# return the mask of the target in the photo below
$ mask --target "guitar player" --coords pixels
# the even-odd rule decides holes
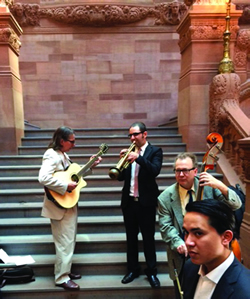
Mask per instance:
[[[46,218],[50,218],[52,234],[56,252],[56,256],[54,268],[55,280],[55,285],[63,288],[67,290],[78,290],[81,288],[73,280],[82,278],[80,274],[71,273],[71,268],[73,255],[76,241],[78,208],[76,203],[72,208],[64,208],[58,205],[50,199],[48,190],[52,190],[61,195],[72,191],[77,187],[77,183],[71,180],[67,181],[61,180],[52,175],[58,171],[65,171],[71,163],[69,156],[65,153],[70,151],[75,145],[75,133],[71,128],[63,126],[57,129],[54,133],[52,140],[43,156],[42,165],[39,172],[39,182],[45,187],[46,193],[45,191],[43,206],[41,215]],[[85,175],[91,173],[91,169],[100,163],[102,159],[101,157],[93,158],[93,155],[90,159],[94,160],[92,165]]]

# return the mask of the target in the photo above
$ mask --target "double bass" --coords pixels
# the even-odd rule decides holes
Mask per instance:
[[[213,132],[208,135],[206,139],[207,143],[208,144],[210,148],[209,149],[206,153],[203,158],[201,167],[200,172],[205,172],[209,169],[213,171],[215,162],[219,159],[217,156],[221,151],[221,150],[223,143],[223,138],[219,133]],[[233,252],[237,259],[241,262],[241,251],[239,243],[237,239],[236,238],[232,240],[231,245]],[[197,201],[202,200],[203,194],[203,186],[199,185],[196,199]]]

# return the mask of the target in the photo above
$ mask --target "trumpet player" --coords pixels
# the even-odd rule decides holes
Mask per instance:
[[[124,284],[130,283],[141,274],[138,258],[138,235],[140,230],[142,235],[144,252],[147,267],[144,271],[152,288],[160,288],[160,282],[157,276],[155,240],[154,238],[156,214],[157,198],[159,194],[158,186],[156,182],[156,178],[159,174],[161,169],[163,156],[162,149],[152,145],[147,140],[147,130],[145,124],[141,122],[135,122],[130,126],[128,136],[133,144],[135,142],[135,150],[130,152],[127,156],[126,160],[130,163],[128,167],[124,168],[119,176],[118,180],[124,182],[122,193],[121,204],[126,232],[127,242],[127,272],[121,282]],[[120,151],[120,158],[124,155],[126,150]]]

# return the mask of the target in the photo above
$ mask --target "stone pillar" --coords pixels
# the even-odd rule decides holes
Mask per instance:
[[[22,34],[22,30],[14,18],[5,4],[1,3],[0,8],[0,135],[1,139],[0,154],[16,154],[18,145],[20,146],[21,138],[24,134],[24,120],[23,103],[22,86],[19,71],[19,62],[18,57],[21,44],[19,38]]]
[[[240,243],[242,254],[243,262],[246,267],[250,269],[250,257],[249,253],[250,243],[250,137],[246,138],[245,138],[238,141],[239,146],[242,151],[241,157],[242,161],[242,165],[245,177],[244,181],[246,185],[246,203],[244,216],[240,232]]]
[[[223,35],[226,25],[226,4],[220,4],[214,5],[204,3],[208,1],[199,1],[200,4],[194,3],[185,17],[178,26],[177,31],[179,34],[179,43],[181,54],[181,71],[179,83],[178,116],[179,133],[183,135],[183,140],[187,145],[187,150],[192,151],[202,151],[207,150],[205,141],[209,131],[209,86],[213,78],[218,72],[219,64],[223,57]],[[241,11],[236,11],[235,5],[231,5],[231,11],[230,30],[231,34],[230,45],[230,50],[233,50],[233,45],[236,39],[236,35],[238,30],[238,19],[241,15]]]

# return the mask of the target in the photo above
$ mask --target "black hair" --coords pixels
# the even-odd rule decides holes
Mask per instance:
[[[55,150],[61,149],[61,139],[67,141],[70,135],[74,134],[74,133],[73,129],[70,128],[65,126],[61,126],[54,132],[52,140],[49,144],[48,148],[53,148]]]
[[[134,127],[138,126],[141,132],[143,132],[147,131],[146,125],[142,122],[134,122],[130,127],[129,129],[133,127]]]
[[[227,230],[231,230],[234,234],[235,230],[235,218],[232,209],[223,202],[218,200],[212,199],[207,199],[205,200],[192,202],[187,204],[186,207],[186,211],[189,212],[196,212],[205,215],[209,217],[209,225],[213,227],[220,235],[226,231]]]

